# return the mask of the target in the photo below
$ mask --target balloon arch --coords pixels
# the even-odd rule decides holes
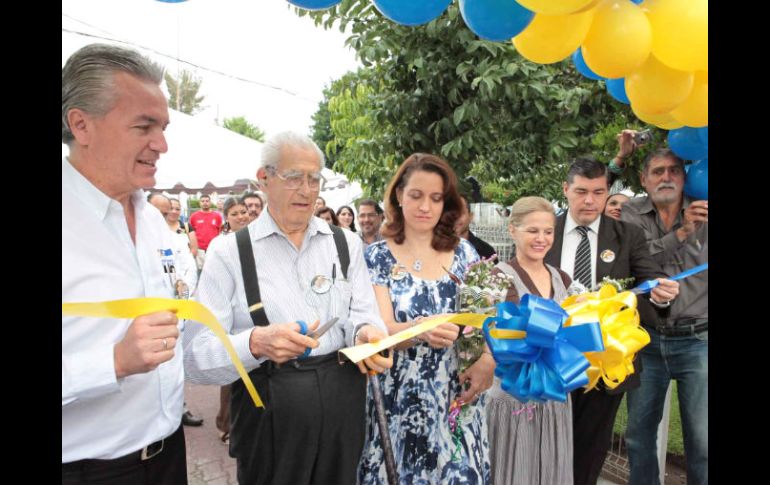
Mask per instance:
[[[578,72],[590,79],[604,82],[609,93],[615,100],[629,105],[637,118],[644,122],[669,131],[668,140],[670,148],[683,159],[696,161],[687,174],[698,174],[698,195],[707,195],[708,139],[708,0],[458,0],[461,14],[468,28],[483,40],[506,42],[511,41],[521,55],[532,62],[543,64],[559,62],[570,57]],[[441,15],[453,0],[371,0],[383,16],[401,25],[415,26],[427,23]],[[326,9],[338,4],[342,0],[288,0],[292,5],[311,10]],[[688,184],[687,193],[694,197],[692,184]]]

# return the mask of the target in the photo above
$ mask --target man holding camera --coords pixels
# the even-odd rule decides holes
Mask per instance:
[[[669,316],[654,328],[646,326],[652,342],[640,352],[644,370],[641,376],[641,387],[628,392],[628,424],[626,440],[631,468],[630,485],[660,485],[656,451],[656,432],[662,417],[665,398],[671,379],[676,380],[681,413],[687,468],[688,484],[708,484],[708,272],[704,271],[681,280],[679,297],[672,302]],[[693,201],[682,193],[686,177],[683,160],[668,149],[657,149],[647,156],[642,167],[641,182],[649,196],[632,199],[624,205],[620,220],[641,226],[645,233],[651,254],[669,277],[708,262],[708,201]]]

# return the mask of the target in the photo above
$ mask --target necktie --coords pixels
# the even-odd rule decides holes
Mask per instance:
[[[591,289],[592,283],[591,252],[590,242],[587,235],[589,228],[585,226],[577,226],[576,229],[581,236],[581,240],[577,247],[574,266],[573,279],[579,282],[588,289]]]

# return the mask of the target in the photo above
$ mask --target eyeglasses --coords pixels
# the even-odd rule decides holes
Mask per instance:
[[[269,166],[265,168],[284,182],[287,189],[297,189],[301,187],[306,178],[307,178],[308,187],[312,190],[321,188],[325,185],[326,181],[321,172],[314,172],[306,174],[303,172],[291,170],[282,174],[278,173],[275,167]]]

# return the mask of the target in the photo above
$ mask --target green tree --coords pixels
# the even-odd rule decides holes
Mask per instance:
[[[466,27],[454,3],[437,19],[419,27],[400,26],[381,16],[369,0],[344,0],[334,8],[314,12],[295,10],[299,16],[311,16],[317,25],[351,31],[345,43],[355,50],[364,67],[333,82],[325,93],[331,134],[316,131],[327,153],[336,153],[334,169],[362,182],[368,195],[381,196],[388,179],[400,162],[413,152],[438,153],[451,164],[461,179],[472,174],[483,184],[485,196],[504,204],[524,195],[541,195],[554,200],[563,200],[560,185],[570,159],[579,154],[589,153],[600,156],[615,149],[614,137],[597,146],[592,140],[609,122],[629,126],[633,116],[628,108],[609,97],[603,84],[583,78],[568,61],[552,65],[538,65],[523,59],[511,44],[482,41]]]
[[[205,97],[198,95],[202,80],[186,70],[183,69],[178,79],[165,72],[165,78],[169,94],[169,106],[178,111],[191,115],[195,114],[205,108],[201,104]]]
[[[235,117],[225,118],[223,122],[223,127],[257,141],[261,142],[265,142],[265,133],[261,129],[247,121],[245,117],[241,116]]]

